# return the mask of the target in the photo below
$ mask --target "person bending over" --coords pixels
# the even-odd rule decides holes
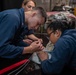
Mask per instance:
[[[24,9],[23,8],[17,9],[13,9],[7,10],[0,12],[0,32],[1,30],[0,34],[0,66],[2,66],[4,65],[1,65],[1,61],[3,63],[4,61],[4,64],[7,59],[10,61],[11,60],[12,62],[12,59],[17,59],[17,61],[20,57],[21,59],[21,56],[26,54],[36,52],[34,51],[39,51],[43,49],[43,47],[41,43],[42,42],[36,41],[32,43],[28,46],[26,44],[23,40],[24,36],[27,35],[31,34],[34,32],[31,30],[35,30],[38,29],[39,26],[45,23],[46,19],[47,18],[46,13],[43,8],[39,7],[38,7],[34,8],[34,9],[30,11],[24,12]],[[8,61],[7,64],[9,63]]]

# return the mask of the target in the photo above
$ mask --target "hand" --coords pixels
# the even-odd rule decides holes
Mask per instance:
[[[31,44],[33,41],[29,39],[24,39],[23,41],[26,43]]]
[[[43,45],[38,41],[33,42],[31,45],[30,44],[32,52],[40,51],[44,49]]]
[[[40,38],[37,40],[42,43],[43,43],[43,40]]]
[[[39,47],[40,50],[43,50],[45,47],[41,44]]]
[[[44,51],[39,51],[41,52],[37,52],[37,54],[41,61],[43,61],[47,59],[48,59],[48,53]]]

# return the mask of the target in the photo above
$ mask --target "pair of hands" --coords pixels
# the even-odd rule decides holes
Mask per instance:
[[[24,39],[26,40],[22,40],[25,42],[29,44],[30,44],[31,48],[31,52],[34,53],[32,52],[37,52],[37,54],[41,61],[43,61],[47,59],[48,59],[48,53],[44,51],[42,51],[44,48],[43,44],[42,46],[43,40],[41,39],[36,40],[38,41],[33,41],[29,39]]]
[[[34,43],[33,42],[33,40],[27,39],[23,40],[25,42],[28,44]],[[43,43],[43,40],[41,39],[36,40],[38,41],[42,43]]]
[[[30,44],[32,52],[35,52],[40,51],[44,49],[44,47],[41,42],[37,41],[36,41],[32,43],[31,42],[31,46]]]
[[[47,59],[48,59],[48,53],[42,50],[45,48],[42,44],[42,43],[38,41],[34,41],[36,42],[33,42],[30,46],[34,47],[32,49],[33,52],[36,52],[40,60],[43,61]]]

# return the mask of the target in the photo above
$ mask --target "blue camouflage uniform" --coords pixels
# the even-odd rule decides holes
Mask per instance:
[[[41,62],[41,65],[43,73],[47,75],[48,74],[58,74],[58,75],[62,72],[63,68],[67,66],[68,67],[72,69],[76,69],[76,29],[73,30],[73,29],[69,30],[64,31],[64,32],[61,36],[56,43],[52,52],[50,53],[51,57],[50,59],[45,60]]]
[[[0,12],[0,57],[3,58],[14,58],[22,55],[24,45],[25,46],[29,46],[27,44],[23,42],[23,39],[25,35],[28,35],[33,34],[33,30],[28,30],[28,28],[26,24],[25,25],[25,20],[24,9],[22,8],[18,9],[15,9],[7,10]]]

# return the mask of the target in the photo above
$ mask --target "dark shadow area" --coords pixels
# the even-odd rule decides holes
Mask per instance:
[[[20,8],[23,0],[0,0],[0,11],[6,10],[7,9]]]

